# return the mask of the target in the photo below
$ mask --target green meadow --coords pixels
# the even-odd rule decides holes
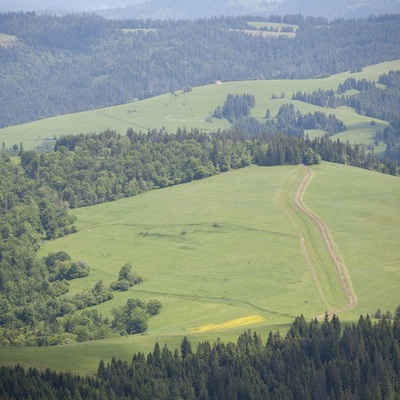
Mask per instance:
[[[12,43],[13,43],[18,40],[16,36],[12,35],[4,34],[5,33],[0,33],[0,47],[6,47],[12,45]]]
[[[299,30],[299,25],[290,24],[282,23],[278,23],[254,21],[255,22],[249,22],[248,24],[252,27],[258,30],[261,28],[269,28],[278,29],[280,32],[282,28],[291,27],[292,27],[295,32],[298,28]]]
[[[313,168],[315,175],[304,197],[304,201],[311,210],[322,218],[329,228],[331,232],[349,271],[357,298],[357,307],[341,314],[341,318],[352,320],[357,318],[361,314],[370,314],[378,308],[393,311],[400,303],[398,293],[400,281],[400,252],[397,245],[400,226],[400,215],[397,211],[400,195],[400,181],[398,177],[392,177],[361,169],[328,163],[324,163]]]
[[[229,93],[239,94],[248,93],[255,94],[256,105],[250,114],[262,122],[264,120],[266,111],[269,107],[272,116],[276,115],[282,104],[291,103],[303,113],[318,111],[334,114],[345,123],[348,129],[336,136],[351,143],[372,143],[375,133],[387,126],[387,122],[375,119],[376,125],[370,125],[371,118],[355,114],[353,109],[346,107],[335,109],[324,108],[297,101],[291,100],[293,93],[299,91],[312,92],[319,89],[335,89],[349,77],[360,79],[364,78],[376,81],[381,74],[400,69],[400,60],[364,67],[362,72],[354,73],[347,72],[320,79],[224,82],[220,85],[213,84],[194,88],[190,92],[179,91],[144,100],[117,106],[55,117],[15,126],[0,129],[0,141],[9,148],[22,142],[25,150],[33,149],[40,145],[47,139],[52,139],[61,135],[96,132],[111,128],[124,135],[130,126],[135,130],[147,131],[154,128],[159,129],[165,128],[169,132],[174,132],[179,128],[197,128],[208,133],[230,127],[229,121],[212,118],[215,109],[223,104]],[[284,94],[283,98],[271,99],[272,95],[280,96]],[[311,136],[320,134],[320,132],[309,132]]]
[[[72,211],[77,217],[78,233],[43,244],[39,256],[62,250],[67,251],[73,258],[87,261],[92,268],[89,277],[71,282],[71,293],[77,292],[101,280],[107,285],[117,279],[120,266],[129,261],[144,280],[142,284],[131,288],[126,292],[115,293],[114,299],[97,307],[103,315],[111,315],[111,309],[126,302],[126,298],[159,299],[163,305],[161,313],[149,320],[149,329],[145,334],[46,348],[0,348],[1,364],[19,364],[85,373],[94,373],[101,358],[107,361],[113,356],[129,360],[133,353],[151,351],[156,341],[173,349],[178,347],[183,337],[187,335],[192,344],[206,340],[233,340],[246,329],[257,330],[265,340],[269,330],[285,332],[296,315],[304,314],[308,321],[328,309],[323,297],[317,288],[301,249],[299,231],[286,211],[305,172],[301,166],[267,167],[252,166],[186,184],[145,193],[135,197]],[[324,163],[312,167],[313,176],[302,199],[310,210],[325,222],[346,265],[357,299],[356,307],[339,315],[342,321],[355,321],[359,315],[373,312],[378,308],[393,311],[399,305],[398,292],[400,281],[400,250],[398,244],[400,217],[397,211],[400,194],[400,180],[395,177],[342,165]],[[323,293],[333,307],[341,307],[345,300],[332,271],[318,272]],[[305,240],[321,248],[320,238],[311,221],[305,220]]]

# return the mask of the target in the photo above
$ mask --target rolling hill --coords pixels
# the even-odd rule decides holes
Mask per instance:
[[[225,0],[217,2],[210,0],[204,0],[194,3],[189,0],[126,0],[112,1],[106,0],[102,1],[94,0],[83,2],[71,1],[67,4],[62,1],[29,0],[25,1],[4,2],[0,6],[0,11],[29,10],[35,10],[41,12],[55,12],[62,13],[78,11],[95,12],[109,18],[197,18],[210,17],[218,15],[247,15],[294,14],[298,13],[331,19],[336,18],[363,18],[373,15],[380,15],[386,13],[395,13],[400,11],[400,2],[383,0],[377,1],[356,1],[344,0],[333,2],[317,0],[308,1],[302,0]]]
[[[400,2],[383,0],[377,1],[355,1],[343,0],[332,2],[321,0],[306,1],[302,0],[271,0],[267,1],[257,0],[225,0],[217,2],[210,0],[204,0],[194,3],[189,0],[148,0],[134,6],[109,9],[104,9],[98,12],[105,17],[120,18],[138,17],[143,18],[201,18],[222,15],[271,15],[300,14],[308,16],[323,17],[331,20],[337,18],[366,18],[372,15],[381,15],[387,13],[398,13],[400,9]]]
[[[334,248],[346,267],[346,280],[358,302],[351,304],[315,224],[293,205],[295,195],[306,174],[302,167],[252,167],[218,175],[204,180],[146,193],[132,198],[87,208],[76,209],[78,233],[46,243],[41,250],[41,255],[61,249],[88,262],[92,269],[89,277],[71,283],[71,293],[77,292],[101,279],[106,284],[115,280],[120,266],[128,260],[145,279],[141,285],[116,295],[113,300],[98,307],[103,315],[110,315],[111,308],[124,303],[128,297],[136,297],[146,300],[156,298],[164,304],[161,313],[152,319],[147,334],[49,348],[0,348],[1,363],[30,365],[89,373],[94,372],[100,358],[108,359],[114,356],[126,359],[135,351],[150,351],[156,341],[168,344],[169,349],[177,347],[185,334],[193,342],[217,339],[232,340],[243,330],[251,328],[265,336],[269,330],[284,329],[296,315],[304,314],[307,320],[322,315],[325,310],[332,311],[349,308],[339,314],[342,321],[355,321],[359,315],[374,312],[377,308],[393,310],[397,307],[397,295],[399,280],[397,233],[400,225],[397,210],[400,187],[398,178],[341,165],[323,163],[311,168],[312,178],[300,196],[302,203],[328,227]],[[305,253],[302,247],[303,240],[309,248]]]
[[[174,134],[178,128],[196,128],[203,131],[211,132],[230,127],[230,123],[225,119],[211,118],[216,107],[222,106],[229,93],[239,94],[248,93],[254,94],[257,104],[250,114],[261,122],[265,120],[265,112],[269,107],[272,116],[276,115],[281,104],[292,103],[294,107],[304,113],[319,111],[334,115],[346,124],[347,130],[337,135],[340,139],[354,143],[371,144],[376,132],[387,126],[388,122],[375,119],[376,125],[370,125],[371,118],[357,114],[353,109],[346,107],[332,109],[317,106],[291,99],[293,93],[299,91],[311,92],[320,89],[335,89],[349,77],[376,81],[381,74],[400,69],[400,61],[393,61],[363,68],[362,72],[337,74],[327,78],[303,80],[283,80],[224,82],[220,85],[215,84],[194,88],[187,92],[183,90],[132,103],[90,111],[54,117],[20,125],[0,129],[0,142],[4,142],[6,149],[22,142],[25,150],[33,149],[42,145],[46,141],[51,140],[62,135],[95,132],[112,129],[124,135],[128,128],[145,132],[152,129],[163,129]],[[278,95],[278,99],[271,99],[273,94]],[[308,132],[312,136],[321,132]],[[284,97],[280,98],[283,92]]]

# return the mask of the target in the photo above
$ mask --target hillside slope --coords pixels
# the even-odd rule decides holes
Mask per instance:
[[[223,105],[229,93],[239,94],[248,93],[254,94],[256,102],[255,108],[251,110],[251,115],[261,122],[265,121],[266,110],[270,109],[272,117],[277,114],[280,106],[286,103],[292,103],[294,107],[304,113],[319,111],[334,115],[346,124],[347,130],[337,135],[343,140],[348,140],[352,143],[371,143],[377,130],[382,130],[387,126],[387,122],[375,119],[376,125],[370,125],[371,118],[356,114],[354,110],[344,107],[333,109],[316,106],[291,99],[293,93],[300,91],[311,92],[319,89],[334,90],[349,77],[376,81],[381,74],[400,69],[400,60],[363,68],[363,72],[338,74],[327,78],[307,80],[278,80],[235,82],[223,82],[221,86],[215,84],[194,88],[188,92],[180,91],[124,105],[50,118],[11,127],[0,129],[0,141],[5,143],[6,148],[23,143],[24,149],[33,149],[42,145],[47,140],[67,134],[75,134],[91,132],[99,132],[106,129],[112,129],[124,135],[129,127],[137,131],[141,130],[145,132],[152,129],[164,129],[173,134],[178,128],[197,129],[211,132],[230,127],[230,123],[225,119],[211,118],[216,108]],[[278,95],[276,99],[271,99],[273,94]],[[285,97],[280,97],[283,92]]]
[[[332,2],[317,0],[308,1],[304,0],[222,0],[218,2],[207,0],[202,0],[195,3],[189,0],[126,0],[112,1],[106,0],[100,1],[94,0],[82,2],[76,1],[65,2],[61,1],[31,0],[10,2],[1,5],[0,10],[10,11],[15,10],[35,10],[41,12],[55,11],[61,13],[75,11],[94,11],[109,18],[199,18],[220,15],[245,15],[252,14],[259,15],[282,14],[294,14],[298,13],[331,19],[336,18],[361,18],[388,13],[396,13],[400,11],[400,4],[397,0],[393,1],[384,0],[376,1],[343,0]]]
[[[100,358],[109,359],[114,356],[123,358],[135,351],[151,351],[155,341],[167,343],[169,348],[177,347],[185,334],[193,343],[207,339],[212,341],[217,337],[227,340],[232,339],[245,329],[252,328],[264,334],[270,329],[284,329],[294,316],[304,314],[307,320],[324,312],[326,308],[301,249],[300,237],[286,214],[277,204],[276,195],[283,182],[292,183],[287,192],[294,196],[302,175],[300,167],[250,167],[188,184],[150,192],[133,198],[88,208],[75,210],[79,232],[48,243],[41,249],[41,254],[62,249],[76,258],[85,259],[91,267],[92,274],[71,284],[71,292],[77,292],[102,278],[105,284],[116,279],[118,265],[129,260],[145,279],[141,286],[117,294],[113,300],[97,308],[105,315],[109,315],[111,308],[131,297],[145,299],[156,298],[162,301],[163,308],[160,314],[151,320],[147,334],[50,348],[0,348],[0,357],[3,363],[67,369],[83,373],[94,371]],[[353,321],[361,314],[373,313],[376,309],[391,310],[396,309],[400,272],[396,260],[400,257],[396,234],[400,228],[397,208],[400,195],[400,182],[398,178],[341,165],[324,163],[312,167],[313,176],[304,193],[302,202],[326,224],[347,267],[357,298],[357,306],[341,314],[341,321]],[[347,303],[333,273],[333,280],[320,279],[321,285],[335,291],[341,305]],[[312,233],[311,238],[321,240]]]
[[[60,17],[30,13],[0,14],[0,33],[17,38],[12,43],[0,48],[0,89],[0,128],[58,115],[121,104],[179,90],[213,83],[217,80],[232,81],[275,79],[300,79],[322,77],[396,59],[400,53],[400,16],[396,15],[355,21],[340,20],[330,23],[299,15],[272,18],[272,26],[265,26],[266,17],[255,18],[264,23],[263,31],[255,29],[254,17],[218,18],[191,21],[187,20],[108,20],[92,14],[76,14]],[[294,25],[299,27],[295,34],[275,37],[278,22],[291,25],[282,27],[292,29]],[[264,30],[273,28],[274,32]]]

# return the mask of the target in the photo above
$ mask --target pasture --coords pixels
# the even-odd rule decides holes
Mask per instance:
[[[272,37],[276,37],[285,36],[289,38],[294,38],[299,27],[298,25],[281,23],[263,22],[249,22],[248,24],[252,29],[242,30],[242,32],[255,36]],[[289,28],[292,31],[288,31]]]
[[[329,109],[291,100],[293,93],[299,91],[311,92],[320,89],[335,89],[349,77],[360,79],[364,78],[376,81],[380,75],[391,70],[400,70],[400,61],[392,61],[363,68],[363,72],[353,73],[347,72],[320,79],[224,82],[220,85],[213,84],[194,88],[190,92],[179,91],[144,100],[117,106],[55,117],[15,126],[0,129],[0,142],[5,143],[6,149],[22,142],[25,150],[33,149],[40,145],[47,139],[53,139],[62,135],[95,132],[112,129],[124,135],[129,127],[146,132],[154,128],[174,132],[179,128],[196,128],[207,133],[230,127],[228,120],[212,118],[215,109],[223,104],[229,93],[239,94],[252,93],[256,100],[256,106],[251,111],[250,115],[264,122],[266,110],[270,109],[272,117],[276,115],[281,105],[291,103],[303,113],[318,111],[334,114],[346,124],[348,130],[336,136],[346,141],[369,144],[373,143],[375,133],[387,126],[387,122],[375,119],[376,125],[370,125],[371,118],[356,114],[353,109],[345,107]],[[310,132],[311,136],[320,132]],[[279,97],[272,100],[273,94]]]
[[[8,47],[10,46],[18,40],[17,36],[13,35],[3,34],[5,33],[0,33],[0,47]]]
[[[302,252],[299,231],[288,216],[286,203],[291,203],[296,189],[304,175],[304,169],[298,166],[268,167],[252,166],[191,183],[145,193],[132,198],[73,211],[77,217],[78,233],[43,244],[39,255],[43,256],[51,251],[66,250],[73,258],[86,260],[92,268],[89,277],[71,282],[71,293],[77,292],[101,280],[106,284],[116,280],[120,266],[129,261],[144,280],[142,284],[115,295],[113,300],[97,307],[103,315],[110,315],[112,307],[125,303],[127,298],[158,299],[164,304],[161,313],[149,320],[149,329],[146,334],[47,348],[0,348],[2,364],[34,365],[41,368],[49,367],[83,373],[94,373],[101,358],[108,360],[113,356],[129,360],[133,352],[151,352],[156,341],[173,349],[179,347],[182,337],[187,336],[193,345],[203,340],[235,340],[240,333],[249,328],[260,333],[265,341],[269,330],[284,332],[297,315],[304,314],[307,320],[323,313],[327,308]],[[400,194],[399,178],[341,165],[323,163],[312,167],[313,175],[302,199],[306,206],[325,222],[346,265],[358,300],[354,308],[340,314],[341,321],[355,321],[360,314],[370,313],[379,308],[393,311],[398,305],[398,289],[400,281],[400,251],[397,244],[400,219],[397,211]],[[327,271],[319,281],[332,307],[341,307],[345,300],[333,272]],[[321,240],[309,220],[310,233],[304,234],[305,240],[319,248]]]

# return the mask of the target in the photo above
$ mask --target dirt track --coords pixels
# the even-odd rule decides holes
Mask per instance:
[[[325,223],[308,209],[302,202],[302,197],[313,174],[307,166],[303,166],[306,173],[306,175],[298,187],[295,197],[295,204],[301,212],[305,215],[316,225],[322,240],[339,276],[339,284],[341,285],[348,300],[347,304],[343,307],[339,309],[333,310],[333,313],[337,314],[342,311],[348,310],[355,306],[356,302],[356,296],[352,287],[347,269],[338,251],[335,247],[333,240]],[[303,252],[306,258],[308,257],[307,252],[302,244]],[[300,239],[304,241],[304,237]],[[323,317],[323,315],[318,317],[319,318]]]

